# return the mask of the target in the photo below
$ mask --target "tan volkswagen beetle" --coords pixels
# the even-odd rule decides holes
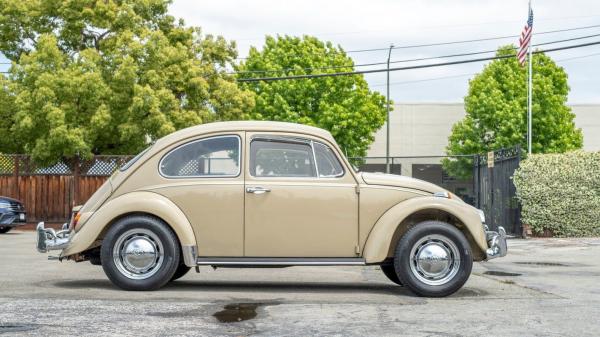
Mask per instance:
[[[458,290],[469,277],[473,262],[505,255],[507,250],[504,229],[494,232],[486,231],[482,212],[465,203],[449,192],[433,184],[403,176],[355,172],[329,132],[314,127],[280,122],[226,122],[205,124],[178,131],[157,141],[121,168],[77,211],[71,222],[58,232],[38,224],[38,251],[62,250],[59,258],[101,264],[108,278],[119,287],[129,290],[153,290],[181,277],[193,267],[201,265],[237,267],[355,265],[379,265],[388,278],[422,296],[446,296]]]

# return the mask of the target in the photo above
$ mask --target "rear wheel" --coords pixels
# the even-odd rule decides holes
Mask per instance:
[[[472,254],[470,246],[463,233],[452,225],[438,221],[426,221],[416,225],[407,231],[399,241],[394,258],[394,266],[401,283],[408,287],[411,291],[421,296],[436,297],[448,296],[461,288],[470,276],[472,265]]]
[[[181,263],[175,272],[173,276],[170,281],[174,281],[179,279],[184,276],[190,271],[191,267],[186,266],[185,264]]]
[[[393,264],[387,264],[385,265],[381,265],[380,267],[383,272],[388,279],[393,282],[397,284],[402,286],[402,284],[396,272]]]
[[[103,241],[101,249],[101,260],[103,269],[110,280],[117,286],[126,290],[155,290],[165,285],[174,275],[179,265],[180,257],[180,249],[177,238],[171,229],[162,220],[149,216],[129,216],[119,220],[109,229]]]
[[[0,234],[2,234],[6,233],[12,229],[12,227],[4,226],[0,226]]]

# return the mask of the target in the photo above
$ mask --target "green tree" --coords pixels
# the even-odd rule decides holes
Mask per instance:
[[[481,73],[475,76],[469,83],[469,91],[464,100],[465,104],[466,117],[453,126],[446,150],[449,155],[482,153],[502,148],[520,145],[522,149],[527,149],[527,67],[523,67],[518,64],[513,46],[505,46],[498,49],[497,56],[509,55],[514,57],[495,60],[486,65]],[[532,153],[560,153],[581,148],[583,141],[581,130],[576,128],[573,121],[574,115],[566,104],[569,90],[566,72],[547,56],[542,53],[533,55]],[[444,160],[444,167],[450,174],[460,177],[467,177],[472,171],[471,160],[463,158],[456,160]]]
[[[51,163],[60,159],[90,156],[94,154],[129,154],[138,152],[151,141],[181,128],[212,121],[238,119],[254,105],[253,93],[241,90],[226,69],[236,57],[235,44],[218,37],[202,34],[199,28],[189,27],[167,14],[169,0],[71,0],[0,0],[0,51],[13,62],[7,77],[0,82],[0,95],[3,101],[0,111],[0,131],[5,137],[0,143],[0,151],[31,153],[38,162]]]
[[[293,80],[250,82],[244,83],[243,87],[256,92],[256,104],[253,110],[244,117],[249,119],[284,121],[313,125],[329,130],[343,149],[350,156],[364,156],[368,147],[374,138],[374,132],[380,128],[385,121],[385,98],[377,92],[370,91],[362,75],[343,76]],[[281,36],[273,37],[267,36],[264,47],[261,51],[251,47],[249,56],[237,69],[241,78],[263,77],[337,72],[354,70],[353,60],[347,56],[341,47],[335,47],[329,42],[322,42],[314,37],[306,36],[300,37]]]

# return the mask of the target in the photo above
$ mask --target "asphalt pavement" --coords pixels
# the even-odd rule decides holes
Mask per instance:
[[[378,267],[310,267],[235,269],[202,267],[199,274],[192,271],[182,279],[154,292],[126,292],[114,287],[105,276],[101,267],[85,263],[51,261],[35,250],[35,236],[33,232],[14,231],[0,236],[0,336],[332,336],[468,336],[483,335],[506,336],[598,336],[600,329],[600,239],[551,239],[509,240],[509,255],[504,258],[475,264],[472,275],[463,289],[450,297],[435,299],[416,297],[407,290],[388,281]]]

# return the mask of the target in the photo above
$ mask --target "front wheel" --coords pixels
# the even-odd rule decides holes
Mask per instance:
[[[141,215],[139,216],[128,216],[117,221],[108,231],[102,243],[101,252],[101,260],[103,269],[110,280],[119,287],[126,290],[154,290],[163,286],[172,279],[179,265],[180,255],[180,249],[177,238],[171,229],[162,221],[154,217]]]
[[[473,260],[470,245],[462,232],[452,225],[438,221],[426,221],[416,225],[408,230],[399,241],[395,254],[394,267],[402,284],[406,286],[413,292],[421,296],[434,297],[448,296],[461,288],[470,276]]]
[[[384,264],[386,265],[381,265],[380,267],[385,276],[391,281],[401,286],[402,286],[402,284],[396,272],[393,264]]]
[[[12,229],[11,227],[5,226],[0,226],[0,234],[2,234],[6,233]]]

